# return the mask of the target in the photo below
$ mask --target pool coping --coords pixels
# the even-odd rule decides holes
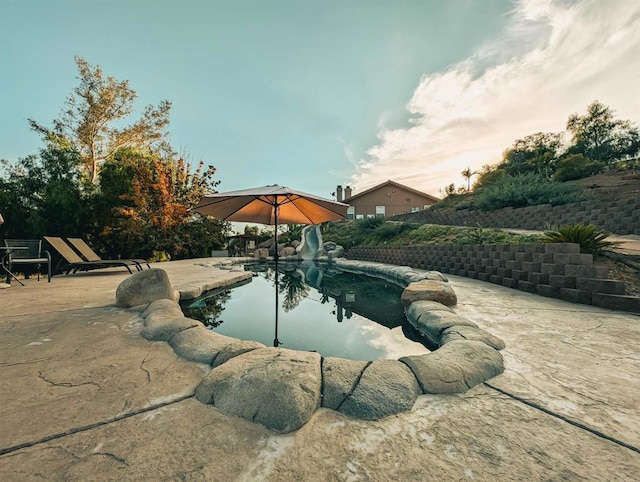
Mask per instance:
[[[416,330],[440,348],[424,355],[402,357],[397,360],[355,361],[266,346],[254,341],[247,341],[221,335],[205,328],[201,322],[184,317],[178,299],[195,298],[204,291],[232,284],[252,274],[243,272],[226,280],[221,284],[201,282],[200,288],[162,289],[155,291],[175,294],[150,299],[140,314],[143,324],[142,336],[151,341],[166,341],[179,357],[208,366],[209,370],[196,390],[196,396],[201,402],[213,405],[225,413],[257,422],[276,432],[286,433],[296,430],[306,423],[319,407],[330,408],[354,418],[373,420],[410,410],[420,395],[461,393],[505,371],[500,351],[505,343],[452,310],[458,299],[442,273],[400,266],[338,258],[333,261],[334,266],[341,270],[385,279],[404,288],[402,298],[408,320]],[[269,385],[273,390],[256,391],[254,386],[242,382],[249,372],[262,373],[273,366],[279,367],[259,383]],[[203,267],[234,270],[234,265],[254,261],[249,257],[195,264]],[[127,279],[128,285],[136,285],[139,278],[152,276],[144,273],[163,270],[157,268],[135,274]],[[301,372],[291,368],[305,366]]]

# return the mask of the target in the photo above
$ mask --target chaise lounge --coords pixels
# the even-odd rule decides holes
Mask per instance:
[[[99,261],[104,261],[83,239],[79,238],[66,238],[69,243],[74,247],[85,260],[98,262]],[[144,263],[150,270],[150,266],[146,260],[142,259],[126,259],[120,261],[131,261],[139,265],[141,270]]]
[[[62,257],[67,262],[59,267],[64,271],[66,270],[65,274],[73,274],[79,271],[85,271],[118,266],[124,267],[132,274],[131,266],[135,267],[137,271],[141,271],[142,267],[137,263],[132,260],[110,260],[88,261],[82,259],[62,238],[58,237],[45,236],[44,238]]]

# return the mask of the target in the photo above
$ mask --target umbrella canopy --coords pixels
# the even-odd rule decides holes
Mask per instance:
[[[285,224],[317,224],[328,221],[346,218],[348,205],[290,189],[279,185],[271,185],[262,187],[243,190],[212,194],[203,196],[194,210],[200,213],[212,216],[222,220],[257,223],[270,225]]]

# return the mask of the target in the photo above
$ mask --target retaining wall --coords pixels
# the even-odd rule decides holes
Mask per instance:
[[[489,212],[472,209],[457,210],[453,209],[429,209],[414,213],[396,216],[390,219],[401,221],[421,223],[466,226],[501,227],[534,230],[544,230],[546,223],[551,223],[557,226],[571,224],[587,224],[591,223],[608,232],[619,234],[633,234],[640,235],[640,195],[637,199],[620,201],[603,202],[592,200],[556,206],[548,204],[521,208],[505,208]]]
[[[580,253],[579,245],[570,243],[534,243],[530,244],[460,245],[385,247],[359,246],[351,248],[346,255],[348,259],[372,261],[407,266],[473,278],[544,296],[556,298],[575,303],[587,304],[607,308],[640,313],[640,297],[626,296],[623,282],[609,279],[607,269],[594,266],[592,255]]]

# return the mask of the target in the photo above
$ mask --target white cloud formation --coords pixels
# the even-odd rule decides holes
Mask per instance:
[[[556,0],[520,0],[510,14],[509,27],[491,43],[480,47],[473,57],[452,66],[444,72],[424,75],[407,107],[412,118],[410,127],[391,130],[381,127],[378,144],[369,149],[352,179],[359,192],[389,178],[438,196],[440,188],[450,183],[463,184],[460,172],[468,166],[477,171],[485,164],[495,164],[500,161],[502,152],[517,139],[538,132],[563,132],[569,114],[585,112],[588,104],[597,99],[615,110],[618,118],[640,121],[640,3],[636,0],[590,0],[575,2]]]

